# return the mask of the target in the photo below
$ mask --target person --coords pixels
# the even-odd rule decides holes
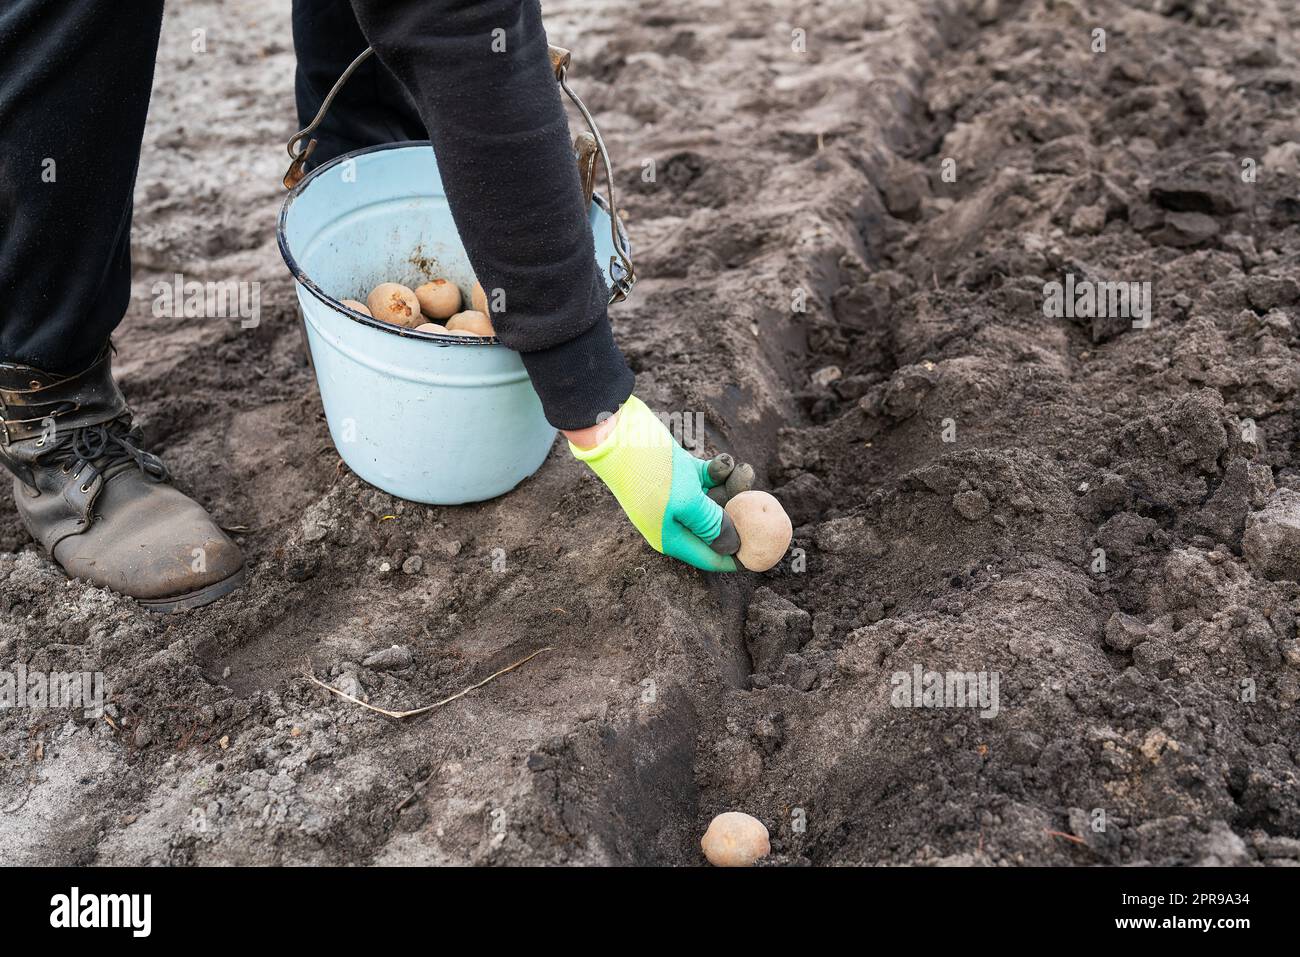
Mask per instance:
[[[163,14],[162,0],[7,0],[0,12],[0,462],[13,473],[15,503],[26,528],[68,574],[134,598],[153,611],[195,608],[234,591],[247,574],[241,552],[200,505],[175,488],[165,464],[149,449],[111,372],[111,335],[129,306],[132,199]],[[723,510],[705,494],[713,484],[706,462],[688,454],[633,392],[634,376],[615,343],[606,312],[608,291],[597,263],[538,0],[294,0],[292,22],[298,64],[294,89],[301,127],[306,125],[344,69],[368,43],[375,51],[341,92],[318,131],[315,165],[348,151],[393,141],[429,138],[434,148],[452,214],[475,272],[486,289],[503,289],[508,307],[492,317],[502,343],[519,352],[549,421],[567,436],[572,452],[597,473],[653,548],[706,570],[732,571],[738,542]]]

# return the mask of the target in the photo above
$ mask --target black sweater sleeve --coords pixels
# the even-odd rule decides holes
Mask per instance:
[[[633,390],[633,375],[614,342],[606,311],[608,291],[595,257],[560,93],[549,60],[538,0],[352,0],[359,24],[381,61],[406,87],[414,99],[434,147],[451,212],[475,272],[493,304],[493,323],[504,345],[519,351],[550,422],[560,429],[584,428],[617,409]]]

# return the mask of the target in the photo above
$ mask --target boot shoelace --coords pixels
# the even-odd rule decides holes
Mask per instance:
[[[88,489],[96,474],[101,474],[118,464],[133,461],[150,481],[164,482],[170,477],[166,466],[158,456],[139,447],[140,435],[133,429],[118,431],[102,425],[80,427],[56,444],[53,450],[71,458],[70,464],[64,466],[64,470],[78,477],[87,466],[92,470],[82,483],[83,491]]]

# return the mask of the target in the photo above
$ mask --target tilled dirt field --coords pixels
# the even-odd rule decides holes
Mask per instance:
[[[615,156],[642,282],[613,320],[649,405],[705,420],[704,448],[749,458],[795,517],[794,552],[770,574],[709,577],[651,553],[598,482],[558,445],[541,471],[509,495],[473,508],[415,507],[364,485],[342,465],[329,439],[273,236],[286,138],[293,128],[287,4],[188,1],[169,10],[137,197],[135,304],[118,337],[120,380],[179,481],[240,536],[253,572],[249,587],[213,607],[165,619],[64,577],[28,540],[6,502],[0,524],[0,670],[103,671],[110,691],[107,721],[62,711],[0,711],[0,827],[7,863],[701,863],[698,839],[714,813],[745,809],[768,824],[775,863],[1300,864],[1300,646],[1300,493],[1294,405],[1300,381],[1300,124],[1296,5],[1289,1],[985,2],[555,2],[546,11],[552,41],[575,49],[574,83],[598,117]],[[153,318],[150,286],[173,276],[261,281],[262,323]],[[1149,283],[1151,317],[1045,315],[1045,284]],[[396,724],[313,687],[302,668],[389,708],[411,708],[444,697],[545,646],[553,649],[431,715]],[[936,701],[899,683],[924,671],[975,673],[983,701]],[[192,52],[193,29],[206,28],[207,53]]]

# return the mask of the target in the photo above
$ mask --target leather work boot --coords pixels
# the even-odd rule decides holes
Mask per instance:
[[[238,548],[198,504],[168,484],[169,473],[159,458],[141,448],[142,437],[111,374],[111,345],[88,369],[71,376],[55,376],[27,366],[0,363],[0,463],[14,473],[14,498],[26,528],[68,574],[133,598],[151,611],[172,612],[205,605],[233,591],[244,581],[244,563]]]

